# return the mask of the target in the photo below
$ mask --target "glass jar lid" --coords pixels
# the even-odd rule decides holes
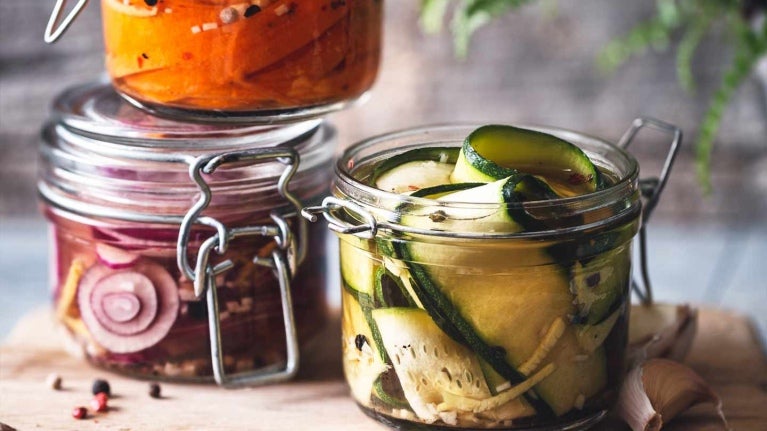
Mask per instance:
[[[241,142],[251,146],[269,146],[269,142],[286,141],[318,127],[323,121],[319,119],[295,123],[276,125],[260,125],[183,122],[155,116],[145,111],[136,108],[119,96],[108,82],[97,82],[74,87],[60,94],[52,104],[53,120],[80,134],[96,137],[108,142],[129,143],[134,146],[144,147],[159,146],[165,148],[187,148],[191,145],[206,151],[238,146]]]
[[[327,188],[331,173],[330,165],[335,145],[335,130],[320,119],[284,125],[259,125],[207,124],[177,121],[159,118],[142,111],[125,102],[107,83],[92,83],[68,89],[53,101],[52,120],[43,128],[43,143],[41,147],[38,189],[45,200],[55,206],[86,215],[125,214],[128,219],[141,219],[144,213],[180,217],[186,213],[199,194],[198,185],[190,177],[190,165],[201,158],[266,151],[295,153],[295,171],[288,187],[301,202],[317,195]],[[278,184],[287,167],[284,160],[277,157],[269,160],[231,162],[216,168],[215,172],[201,176],[213,192],[209,212],[234,216],[261,211],[265,213],[286,203],[279,195]]]

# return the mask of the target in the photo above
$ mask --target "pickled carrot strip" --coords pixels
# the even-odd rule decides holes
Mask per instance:
[[[229,45],[225,59],[227,75],[238,78],[258,71],[280,60],[314,40],[347,15],[349,6],[345,4],[334,7],[330,6],[331,2],[312,1],[298,3],[286,0],[275,2],[258,14],[249,19],[243,20],[232,25],[234,36]],[[271,11],[286,5],[290,11],[279,16]]]
[[[74,258],[70,266],[67,277],[59,295],[56,310],[56,316],[62,320],[68,316],[77,316],[77,313],[72,313],[78,285],[85,271],[86,266],[84,261],[78,258]]]

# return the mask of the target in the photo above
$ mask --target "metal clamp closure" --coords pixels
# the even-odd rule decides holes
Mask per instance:
[[[644,304],[651,304],[653,300],[652,286],[649,275],[647,249],[646,223],[649,219],[658,202],[676,158],[683,137],[682,130],[675,126],[656,119],[640,117],[634,120],[631,126],[624,134],[617,145],[625,150],[631,144],[638,133],[642,128],[647,127],[672,134],[673,138],[659,177],[655,178],[640,179],[639,184],[641,194],[646,200],[642,214],[643,220],[639,233],[639,255],[642,286],[633,276],[631,285],[632,289]]]
[[[374,239],[378,230],[378,223],[371,213],[365,210],[360,206],[347,200],[328,196],[324,198],[320,206],[306,207],[301,211],[301,215],[306,219],[312,222],[317,222],[317,214],[322,214],[328,223],[329,229],[335,232],[345,234],[350,234],[367,239]],[[341,208],[345,209],[354,220],[361,220],[361,224],[354,224],[331,214],[336,210]]]
[[[89,0],[79,0],[70,12],[61,22],[58,26],[59,27],[54,29],[60,19],[66,0],[56,0],[56,3],[47,23],[44,35],[44,41],[49,44],[56,42],[77,17],[87,4]]]
[[[291,149],[275,148],[244,151],[197,157],[190,165],[189,174],[200,190],[200,198],[190,209],[181,222],[177,245],[177,265],[184,275],[193,281],[195,294],[198,298],[205,294],[207,302],[212,365],[215,380],[220,385],[227,387],[251,386],[277,382],[292,378],[297,372],[299,353],[290,289],[290,280],[297,267],[303,260],[306,254],[308,228],[306,220],[298,216],[301,206],[300,201],[287,190],[288,183],[297,170],[300,161],[298,153]],[[274,237],[277,247],[268,258],[255,256],[252,262],[272,269],[279,283],[287,350],[286,366],[278,364],[255,370],[229,375],[225,374],[216,281],[216,276],[232,268],[233,264],[229,259],[212,267],[209,254],[214,250],[219,254],[225,253],[230,242],[235,239],[250,236]],[[212,192],[201,174],[212,174],[220,166],[227,163],[256,163],[275,160],[287,166],[278,180],[278,193],[289,202],[295,211],[287,214],[270,213],[274,224],[229,228],[214,218],[201,215],[211,202]],[[199,246],[195,268],[191,267],[188,260],[188,242],[192,227],[196,224],[213,227],[217,232]],[[294,217],[298,230],[297,238],[292,233],[286,217]]]

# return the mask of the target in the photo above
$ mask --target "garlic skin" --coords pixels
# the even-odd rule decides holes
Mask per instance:
[[[630,316],[628,350],[628,364],[635,364],[648,359],[661,357],[681,361],[685,358],[691,346],[697,330],[698,310],[686,304],[681,305],[656,303],[651,305],[632,305]]]
[[[726,430],[729,428],[721,410],[721,400],[701,377],[689,368],[679,363],[665,359],[652,359],[630,370],[619,394],[616,412],[635,431],[659,431],[664,423],[668,422],[682,412],[697,404],[707,402],[715,404]]]

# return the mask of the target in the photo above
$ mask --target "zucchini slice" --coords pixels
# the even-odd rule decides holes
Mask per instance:
[[[359,238],[353,235],[339,235],[339,245],[341,274],[343,283],[355,291],[366,295],[372,298],[374,294],[375,284],[375,274],[380,265],[374,256],[371,241]]]
[[[343,369],[352,394],[357,401],[366,406],[370,406],[370,400],[375,380],[389,368],[382,359],[383,354],[380,350],[379,343],[375,342],[373,332],[370,325],[372,318],[364,311],[361,303],[348,290],[342,290],[342,305],[343,309],[342,332]]]
[[[476,399],[490,398],[491,394],[485,382],[479,362],[474,353],[444,334],[425,311],[411,308],[386,308],[373,310],[373,318],[381,330],[384,345],[399,379],[405,398],[418,417],[428,422],[434,422],[440,418],[435,407],[443,402],[446,393]]]
[[[455,147],[433,147],[414,149],[392,157],[377,166],[373,171],[370,183],[378,189],[399,194],[408,194],[424,188],[450,183],[450,175],[456,162],[459,149]]]
[[[427,209],[419,210],[410,208],[406,209],[400,221],[403,225],[436,231],[481,232],[491,231],[500,232],[517,232],[524,229],[514,219],[504,204],[516,199],[515,190],[519,182],[518,176],[506,178],[476,187],[469,188],[443,195],[437,198],[437,202],[454,203],[468,203],[480,204],[463,206],[459,205],[446,206],[436,210],[432,207]],[[481,204],[501,204],[499,205],[483,205]]]
[[[625,302],[625,296],[628,291],[628,283],[630,282],[631,260],[630,248],[625,246],[606,251],[586,261],[576,261],[571,270],[571,290],[574,296],[578,312],[577,316],[581,322],[590,325],[594,325],[603,321]]]
[[[558,265],[522,267],[508,273],[508,256],[491,247],[474,249],[465,253],[454,253],[448,248],[415,243],[395,247],[408,265],[415,281],[414,289],[425,308],[440,327],[458,341],[468,346],[496,372],[514,386],[524,381],[527,377],[518,370],[541,349],[542,336],[558,318],[567,323],[576,312],[566,270]],[[567,327],[562,331],[558,329],[555,344],[546,347],[545,360],[536,360],[540,363],[553,363],[557,368],[534,387],[540,399],[526,395],[526,401],[542,416],[549,414],[563,415],[578,405],[578,398],[593,396],[605,387],[607,377],[604,350],[600,348],[588,353],[580,345],[572,327]],[[489,271],[486,276],[460,269],[474,267]],[[498,378],[493,378],[492,383],[498,383]],[[492,374],[485,373],[489,381]],[[425,261],[430,265],[416,264]]]
[[[391,273],[386,268],[379,268],[376,274],[375,285],[375,302],[378,307],[417,307],[402,279]]]
[[[597,169],[585,153],[577,146],[554,136],[541,132],[504,125],[487,125],[474,130],[465,140],[451,176],[451,182],[490,182],[523,172],[545,178],[546,182],[561,195],[572,196],[593,192],[600,181]]]

